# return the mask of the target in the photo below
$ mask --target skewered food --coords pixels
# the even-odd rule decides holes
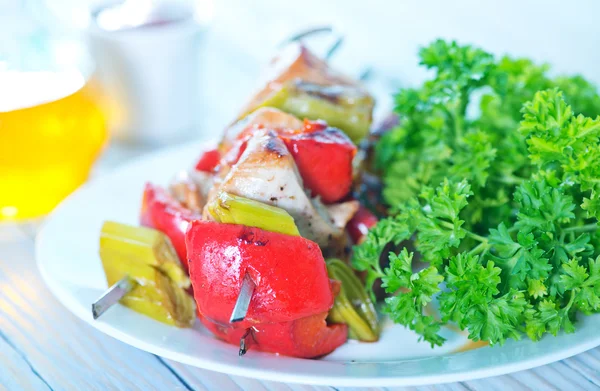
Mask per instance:
[[[194,320],[196,309],[195,303],[186,291],[190,286],[190,281],[178,258],[170,241],[166,235],[159,231],[143,227],[136,227],[108,221],[102,227],[100,239],[100,255],[108,284],[112,285],[124,278],[131,280],[131,291],[125,294],[120,300],[122,304],[134,310],[164,323],[181,327],[191,327]]]
[[[352,271],[339,260],[330,261],[328,270],[323,254],[347,259],[352,242],[345,228],[361,206],[351,193],[355,172],[356,142],[366,135],[370,126],[373,100],[358,83],[331,70],[326,63],[303,48],[297,47],[295,56],[276,60],[277,69],[264,89],[253,98],[237,121],[226,129],[217,148],[203,152],[189,172],[178,173],[168,189],[148,183],[144,191],[140,219],[142,225],[162,231],[175,262],[178,257],[189,275],[200,321],[220,339],[240,345],[240,355],[250,348],[299,357],[316,357],[329,353],[351,337],[366,341],[378,340],[377,317],[369,297],[356,291],[360,284]],[[151,311],[131,303],[139,290],[144,289],[141,285],[120,300],[137,310],[164,321],[162,314],[171,313],[164,301],[153,301]],[[107,263],[107,277],[117,262],[120,272],[117,277],[138,275],[128,258],[114,258]],[[166,275],[158,265],[146,266],[147,280],[156,275],[164,280]],[[183,285],[178,287],[177,300],[191,299]],[[116,278],[112,273],[108,283],[114,283]],[[142,298],[151,296],[144,290]]]

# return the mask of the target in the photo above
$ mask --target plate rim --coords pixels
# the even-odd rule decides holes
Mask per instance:
[[[167,350],[151,344],[120,330],[117,326],[103,321],[94,321],[89,312],[82,312],[70,293],[48,271],[42,254],[48,225],[58,217],[70,200],[97,182],[110,179],[110,177],[120,172],[156,159],[163,155],[170,155],[193,148],[204,149],[215,145],[215,140],[205,140],[188,144],[164,148],[133,159],[91,179],[66,198],[44,219],[35,239],[35,258],[37,267],[45,284],[61,305],[78,318],[106,335],[146,352],[191,366],[226,374],[262,380],[288,383],[348,387],[373,386],[389,387],[398,386],[419,386],[473,380],[527,370],[571,357],[600,345],[600,334],[594,338],[589,338],[558,351],[531,358],[509,363],[497,364],[482,368],[472,369],[462,369],[455,372],[431,375],[371,377],[335,377],[321,373],[312,375],[296,374],[289,372],[283,372],[268,368],[257,369],[252,367],[231,364],[198,357],[191,359],[185,354]],[[389,362],[384,365],[400,365],[409,361],[433,359],[447,359],[454,356],[470,354],[468,352]],[[347,363],[336,361],[320,361],[333,365],[348,365]],[[282,359],[320,362],[313,360],[283,357]],[[349,365],[361,365],[358,363]]]

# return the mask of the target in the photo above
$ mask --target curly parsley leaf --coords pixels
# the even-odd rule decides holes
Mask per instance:
[[[387,293],[394,294],[386,299],[386,306],[384,310],[397,323],[402,324],[417,332],[426,341],[433,345],[442,345],[444,338],[438,335],[441,325],[432,315],[424,315],[423,310],[432,300],[434,295],[440,291],[439,284],[443,281],[443,277],[438,274],[437,269],[431,266],[413,274],[413,253],[409,254],[406,248],[398,255],[393,253],[389,254],[390,265],[385,271],[385,275],[382,279],[382,286]]]
[[[357,270],[367,272],[366,279],[366,287],[370,294],[373,300],[376,300],[372,290],[374,282],[385,275],[380,265],[380,257],[386,247],[391,243],[397,245],[401,242],[410,238],[413,233],[403,215],[398,217],[385,219],[378,222],[378,224],[370,229],[364,242],[359,246],[354,247],[352,262],[352,266]]]
[[[524,312],[527,307],[527,302],[522,293],[511,289],[504,295],[498,297],[501,269],[495,266],[493,262],[489,261],[483,266],[478,256],[465,253],[461,253],[451,259],[446,271],[446,282],[448,290],[440,294],[440,311],[443,315],[444,320],[451,320],[457,323],[461,329],[467,329],[469,333],[469,338],[475,341],[484,340],[493,344],[497,343],[501,344],[508,338],[519,339],[519,328],[524,320]]]
[[[531,60],[506,57],[497,60],[490,54],[476,47],[438,40],[420,51],[421,62],[434,75],[420,87],[400,90],[395,97],[395,112],[400,116],[400,124],[381,138],[375,149],[375,167],[382,175],[384,199],[393,215],[381,221],[355,250],[353,261],[355,268],[367,271],[367,290],[376,279],[382,279],[388,294],[384,309],[393,320],[414,330],[433,345],[441,344],[440,326],[453,321],[462,329],[468,330],[470,339],[500,344],[509,338],[518,339],[523,332],[536,341],[547,333],[572,332],[577,311],[586,314],[600,311],[600,232],[598,225],[600,210],[600,96],[594,86],[581,77],[549,77],[549,66],[535,64]],[[441,320],[425,314],[424,308],[438,296]],[[414,257],[425,263],[425,269],[416,271],[412,253],[400,250],[409,240],[416,251]]]
[[[465,181],[456,183],[446,180],[436,189],[424,188],[420,196],[421,201],[419,209],[421,213],[413,216],[419,227],[416,238],[417,248],[425,260],[435,266],[440,266],[444,258],[449,257],[452,248],[458,248],[467,233],[462,227],[464,221],[460,219],[459,215],[463,208],[468,204],[467,200],[472,194],[469,184]]]
[[[533,234],[520,232],[517,235],[517,240],[513,240],[505,225],[502,222],[497,229],[491,229],[489,239],[490,243],[496,251],[497,255],[492,257],[503,271],[503,286],[521,290],[525,290],[528,286],[531,280],[538,280],[547,278],[552,268],[548,260],[544,255],[544,251],[539,248]]]
[[[600,115],[594,119],[580,115],[574,115],[572,108],[566,102],[562,92],[557,89],[552,89],[537,92],[532,101],[525,104],[522,110],[524,118],[519,129],[526,138],[530,159],[539,169],[549,171],[560,181],[562,185],[571,187],[577,184],[582,191],[589,191],[588,195],[581,201],[581,208],[587,212],[587,217],[600,217],[600,212],[598,195],[600,188],[600,148],[596,148],[600,142]]]
[[[535,308],[529,310],[526,314],[527,318],[526,325],[526,333],[532,340],[536,341],[540,339],[546,332],[556,336],[561,329],[568,333],[574,332],[574,326],[568,313],[568,308],[561,308],[559,304],[554,300],[550,299],[546,299],[541,301]]]

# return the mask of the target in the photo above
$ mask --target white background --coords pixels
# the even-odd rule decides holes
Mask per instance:
[[[266,61],[282,38],[300,29],[315,25],[331,24],[342,30],[347,38],[343,47],[332,62],[339,67],[356,75],[365,65],[374,65],[381,97],[388,93],[380,84],[384,79],[384,87],[395,91],[394,78],[402,84],[414,85],[422,81],[426,74],[418,65],[417,49],[439,37],[478,45],[498,55],[508,53],[515,56],[527,56],[539,62],[549,62],[556,73],[580,73],[600,85],[600,2],[591,0],[567,1],[550,0],[544,1],[511,0],[495,1],[462,0],[448,1],[425,0],[397,1],[376,0],[284,1],[262,0],[255,1],[233,0],[216,0],[215,5],[215,17],[211,32],[224,37],[248,60],[236,63],[236,72],[229,75],[215,72],[210,75],[211,82],[206,85],[210,93],[217,94],[219,86],[227,86],[232,106],[223,110],[232,116],[237,108],[235,103],[243,101],[254,85],[252,81],[259,71],[251,59],[259,63]]]
[[[476,44],[496,54],[509,53],[516,56],[527,56],[537,61],[551,63],[555,73],[580,73],[600,85],[600,1],[518,0],[488,1],[466,0],[445,1],[429,0],[392,1],[380,0],[285,0],[189,0],[213,6],[214,14],[206,36],[203,57],[201,85],[203,99],[197,114],[202,117],[198,136],[209,136],[219,132],[221,126],[229,122],[254,88],[261,68],[270,58],[281,39],[300,29],[316,25],[332,24],[347,36],[343,49],[335,56],[334,64],[350,73],[357,73],[367,65],[375,66],[377,78],[376,93],[384,97],[397,88],[396,82],[406,85],[417,84],[426,75],[417,65],[417,49],[438,37]],[[38,0],[46,3],[53,13],[67,21],[85,6],[98,0]],[[9,9],[22,0],[0,0],[0,28],[10,20]]]

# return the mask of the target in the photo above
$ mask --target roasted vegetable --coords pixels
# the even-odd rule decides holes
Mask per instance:
[[[341,289],[336,298],[328,319],[334,323],[343,323],[348,325],[349,329],[349,337],[367,342],[373,342],[378,340],[379,336],[379,327],[376,310],[370,297],[365,291],[362,283],[347,264],[337,259],[329,259],[327,262],[327,267],[330,278],[334,279],[341,282]]]
[[[112,285],[125,277],[129,277],[135,284],[134,288],[121,299],[122,304],[134,310],[164,323],[181,327],[190,327],[194,323],[196,306],[193,299],[185,290],[190,287],[190,282],[182,266],[168,237],[159,231],[143,227],[137,227],[108,221],[103,224],[100,239],[100,254],[108,285]]]
[[[204,325],[218,337],[233,344],[239,344],[240,338],[247,334],[248,343],[258,349],[298,357],[316,357],[330,352],[347,340],[347,327],[342,324],[328,326],[325,320],[327,313],[333,304],[333,292],[322,255],[317,244],[300,237],[265,231],[258,228],[204,221],[193,221],[186,236],[190,261],[190,277],[193,285],[200,318]],[[247,272],[256,285],[245,319],[236,323],[228,323],[240,290],[243,279]]]
[[[333,303],[333,296],[324,260],[317,244],[301,237],[266,231],[257,228],[206,221],[193,221],[187,233],[186,239],[191,279],[199,312],[210,320],[227,325],[239,293],[242,281],[247,272],[256,285],[245,320],[236,324],[236,327],[246,328],[256,324],[289,321],[329,311]]]
[[[313,315],[288,322],[259,324],[252,327],[247,338],[250,348],[289,356],[305,358],[315,358],[329,353],[346,342],[348,335],[348,327],[344,324],[334,324],[328,325],[326,321],[327,312]],[[232,344],[238,345],[240,340],[246,333],[246,329],[219,324],[201,316],[200,319],[205,326],[219,338]]]
[[[319,85],[297,79],[288,81],[276,92],[260,105],[266,107],[275,107],[302,119],[319,120],[324,120],[331,126],[341,129],[356,143],[368,135],[372,119],[372,113],[374,105],[374,101],[371,96],[359,89],[351,86],[337,85]]]
[[[154,228],[164,233],[170,239],[185,270],[188,269],[185,245],[185,233],[190,222],[193,220],[201,218],[201,214],[186,208],[173,198],[163,188],[147,183],[145,189],[143,197],[140,220],[142,225],[147,227]]]
[[[348,223],[346,228],[354,244],[360,244],[366,237],[368,233],[369,229],[376,225],[379,219],[372,213],[368,209],[361,205],[356,213],[353,217]]]
[[[266,81],[263,88],[251,98],[249,103],[242,109],[240,118],[244,116],[260,107],[264,101],[274,94],[285,84],[290,81],[297,80],[323,86],[350,86],[358,89],[362,89],[360,83],[355,80],[337,72],[330,67],[327,62],[319,58],[302,45],[287,45],[272,62],[270,68],[266,73]]]
[[[194,166],[195,170],[209,173],[213,172],[215,168],[218,164],[221,158],[221,152],[217,149],[213,149],[203,152],[202,154]]]
[[[300,119],[325,120],[332,126],[342,129],[354,142],[358,142],[368,134],[371,121],[374,101],[359,82],[337,72],[330,67],[327,62],[319,58],[301,45],[288,45],[274,60],[271,67],[267,73],[267,81],[264,86],[250,101],[242,111],[239,118],[243,118],[260,107],[276,107],[300,117]]]
[[[243,197],[233,195],[225,192],[220,192],[207,206],[209,212],[215,221],[223,223],[244,225],[244,226],[260,228],[269,231],[298,236],[299,233],[292,217],[283,209],[256,201]]]
[[[324,203],[332,203],[342,200],[350,191],[352,185],[353,169],[352,163],[357,149],[350,139],[339,130],[321,122],[313,122],[305,121],[303,128],[293,131],[280,131],[280,136],[285,143],[297,166],[306,188],[310,189],[313,196],[319,196]]]

